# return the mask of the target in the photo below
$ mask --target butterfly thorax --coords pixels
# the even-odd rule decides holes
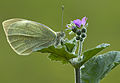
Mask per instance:
[[[56,32],[57,36],[56,39],[55,46],[59,45],[61,41],[65,36],[65,33],[63,32]]]

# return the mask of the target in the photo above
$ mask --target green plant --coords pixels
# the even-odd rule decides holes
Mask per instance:
[[[104,43],[99,45],[94,48],[92,48],[82,52],[82,45],[86,37],[87,27],[88,27],[88,23],[86,23],[87,19],[88,18],[84,17],[83,18],[82,20],[76,19],[78,20],[70,21],[72,22],[65,27],[69,28],[67,30],[71,32],[68,34],[75,34],[75,37],[73,39],[69,40],[64,38],[66,40],[63,40],[62,38],[61,43],[63,43],[56,47],[53,45],[47,48],[45,48],[38,51],[44,53],[48,53],[50,54],[48,58],[49,58],[53,61],[60,61],[64,64],[70,63],[74,68],[75,70],[76,83],[99,83],[101,79],[105,77],[105,75],[109,72],[115,67],[119,64],[120,64],[120,52],[118,51],[111,51],[104,54],[98,55],[97,54],[109,46],[110,46],[110,44]]]

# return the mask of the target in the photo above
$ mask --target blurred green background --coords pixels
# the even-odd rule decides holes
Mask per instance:
[[[62,65],[61,63],[57,62],[51,62],[47,57],[48,54],[34,53],[33,53],[29,56],[20,56],[15,53],[10,47],[6,39],[4,31],[3,31],[1,23],[5,20],[12,18],[22,18],[40,22],[50,27],[55,31],[59,31],[61,26],[61,0],[0,0],[0,83],[74,83],[74,70],[72,66],[70,64],[66,65]],[[89,20],[88,34],[87,38],[84,43],[84,47],[83,50],[94,47],[99,44],[104,42],[106,43],[110,43],[112,47],[106,48],[108,49],[103,51],[106,52],[112,50],[120,50],[120,45],[119,47],[120,39],[119,37],[120,33],[120,20],[119,22],[120,16],[120,0],[63,0],[64,6],[65,4],[64,19],[64,27],[72,20],[85,16],[87,16]],[[118,66],[108,74],[107,77],[102,80],[101,83],[120,83],[120,66]]]

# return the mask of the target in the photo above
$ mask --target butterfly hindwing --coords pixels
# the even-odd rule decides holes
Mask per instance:
[[[56,32],[55,32],[48,27],[42,24],[32,21],[21,19],[10,19],[12,20],[8,20],[4,22],[3,21],[3,25],[7,38],[7,39],[10,45],[13,49],[14,51],[20,55],[27,55],[34,51],[36,51],[49,46],[52,44],[54,44],[56,39]]]

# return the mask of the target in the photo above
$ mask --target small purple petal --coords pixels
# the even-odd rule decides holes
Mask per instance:
[[[72,28],[67,28],[70,30],[72,30]]]
[[[81,27],[82,21],[79,19],[74,20],[73,22],[77,27]]]
[[[71,28],[67,25],[66,26],[68,29],[65,29],[67,30],[70,29],[69,30],[73,29]]]
[[[82,19],[82,25],[85,26],[87,19],[88,18],[84,17]]]
[[[77,28],[74,26],[72,26],[72,29]]]
[[[68,25],[65,26],[68,28]]]

